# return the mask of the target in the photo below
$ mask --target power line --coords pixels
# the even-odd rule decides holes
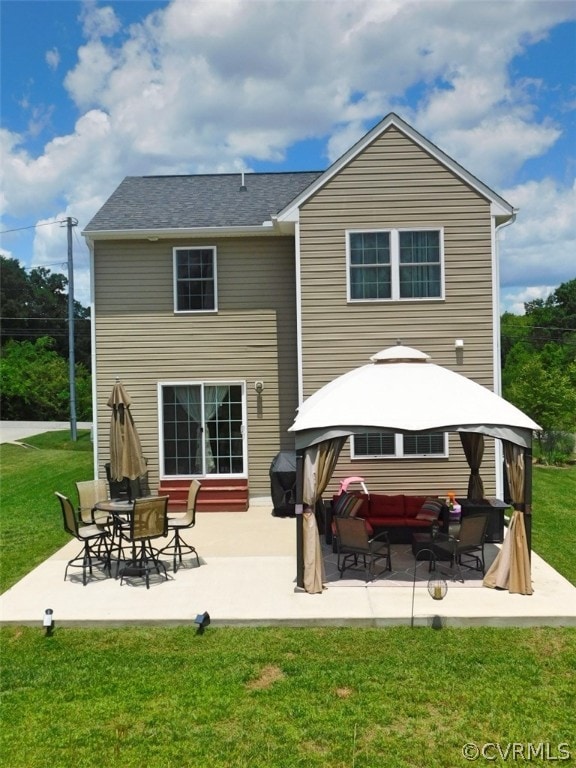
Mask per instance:
[[[27,230],[41,227],[46,226],[50,226],[56,224],[66,224],[66,220],[54,220],[56,221],[35,224],[6,230],[0,231],[0,235],[14,232]]]

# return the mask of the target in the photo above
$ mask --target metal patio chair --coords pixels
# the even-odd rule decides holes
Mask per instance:
[[[147,590],[149,586],[149,577],[151,569],[168,579],[165,565],[159,558],[159,550],[152,546],[152,540],[166,536],[168,529],[167,508],[168,496],[156,496],[134,499],[132,511],[129,516],[129,524],[120,531],[122,538],[131,544],[132,551],[130,557],[118,568],[118,574],[121,578],[121,585],[125,576],[139,576],[145,579]]]
[[[462,518],[459,531],[456,536],[440,533],[434,542],[435,551],[439,550],[450,556],[450,567],[452,568],[456,565],[461,582],[465,582],[461,570],[462,565],[485,573],[485,561],[484,546],[490,519],[489,512],[472,515],[467,515]],[[465,557],[466,561],[461,560]]]
[[[69,567],[82,567],[82,578],[84,587],[87,582],[87,572],[92,575],[93,561],[103,563],[105,572],[110,576],[110,551],[108,543],[110,535],[106,528],[101,528],[94,524],[84,525],[79,524],[73,505],[68,497],[56,492],[55,494],[59,500],[62,511],[65,530],[83,544],[81,551],[66,564],[64,579],[66,579]]]
[[[376,575],[376,562],[383,560],[387,563],[380,571],[391,571],[391,564],[390,545],[388,535],[385,531],[375,536],[370,538],[363,518],[353,517],[345,517],[335,516],[334,520],[337,536],[338,569],[341,577],[346,569],[358,568],[359,557],[363,560],[363,569],[366,575],[366,582],[374,579]]]
[[[168,543],[159,552],[164,555],[171,555],[173,558],[173,569],[175,573],[183,561],[182,554],[190,554],[196,557],[197,565],[199,566],[199,557],[195,547],[182,539],[181,531],[195,527],[196,508],[198,495],[201,487],[201,483],[195,479],[191,481],[188,493],[186,510],[185,513],[168,513],[168,534],[173,533],[172,537]]]

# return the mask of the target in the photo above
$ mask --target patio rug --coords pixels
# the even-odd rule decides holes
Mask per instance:
[[[429,562],[425,560],[415,561],[410,544],[391,544],[392,570],[380,572],[372,582],[366,582],[364,569],[346,569],[341,579],[337,566],[337,554],[332,552],[331,545],[322,544],[325,569],[325,582],[332,588],[340,586],[344,587],[357,586],[372,588],[387,588],[412,586],[415,580],[416,587],[426,587],[430,578],[442,578],[447,581],[449,588],[483,588],[483,576],[481,572],[462,565],[461,570],[464,582],[459,581],[457,568],[451,569],[448,561],[437,562],[436,571],[429,571]],[[486,571],[498,553],[498,547],[488,543],[485,547]],[[377,569],[383,564],[377,562]]]

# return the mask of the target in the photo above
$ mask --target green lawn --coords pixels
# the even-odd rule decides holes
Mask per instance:
[[[461,755],[464,744],[489,745],[477,763],[505,764],[496,752],[516,743],[524,749],[547,749],[551,758],[572,755],[560,765],[576,764],[576,741],[574,735],[574,691],[576,687],[576,629],[416,628],[358,629],[210,628],[201,636],[191,628],[59,629],[46,638],[41,628],[7,627],[0,629],[2,649],[0,763],[11,768],[108,768],[112,766],[164,768],[282,768],[323,766],[336,768],[451,768],[471,764]],[[56,436],[30,441],[43,446],[39,451],[1,445],[3,590],[66,540],[53,490],[74,496],[74,480],[92,477],[92,460],[88,438],[71,447]],[[557,470],[534,467],[534,548],[576,584],[572,548],[576,468]],[[23,536],[28,544],[21,554]]]

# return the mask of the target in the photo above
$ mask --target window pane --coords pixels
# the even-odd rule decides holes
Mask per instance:
[[[445,451],[444,446],[444,433],[439,433],[403,435],[403,455],[425,455],[438,454],[443,455]]]
[[[393,456],[395,449],[395,441],[394,434],[386,433],[365,433],[354,436],[354,456]]]
[[[176,304],[178,311],[188,311],[211,310],[215,308],[215,284],[214,251],[210,249],[178,249],[176,253],[176,273],[177,277]]]
[[[350,293],[351,299],[382,299],[391,297],[390,241],[390,236],[388,232],[363,232],[361,233],[350,233]]]
[[[351,294],[351,299],[383,299],[391,297],[391,271],[389,266],[387,267],[366,267],[362,268],[352,267],[350,272]]]
[[[401,298],[410,298],[441,297],[440,279],[441,275],[440,254],[440,233],[436,231],[401,231],[399,235],[400,250],[399,257],[400,262],[399,277]]]
[[[201,423],[199,410],[200,396],[200,386],[164,386],[163,392],[164,473],[168,475],[193,475],[202,473]]]
[[[441,296],[440,275],[440,265],[431,265],[429,266],[417,264],[413,266],[400,266],[400,298],[422,298],[431,297],[436,298]]]

